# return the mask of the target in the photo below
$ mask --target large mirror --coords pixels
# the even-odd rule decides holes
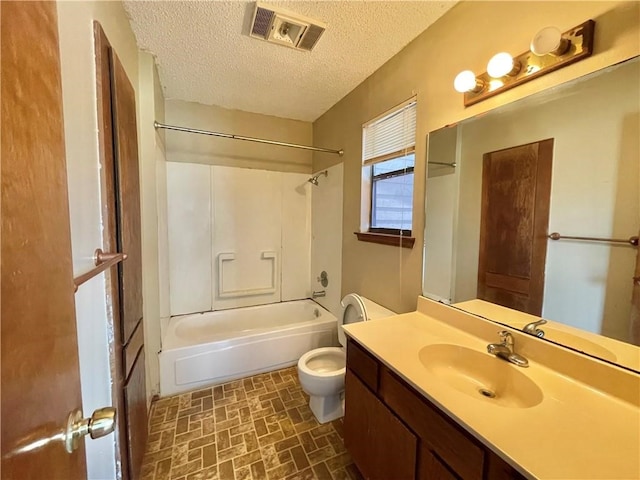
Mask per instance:
[[[640,348],[634,345],[631,336],[631,302],[638,247],[624,241],[639,234],[640,221],[640,60],[636,58],[616,65],[428,135],[428,154],[423,296],[449,303],[465,310],[640,372]],[[557,241],[548,237],[553,231],[561,235]],[[591,239],[572,239],[563,237],[587,237]]]

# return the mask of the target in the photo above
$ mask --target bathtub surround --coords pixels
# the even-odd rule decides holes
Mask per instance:
[[[326,292],[326,296],[316,298],[316,301],[330,311],[334,316],[339,317],[342,311],[340,301],[343,295],[341,290],[342,284],[342,234],[343,164],[339,163],[327,169],[327,175],[318,177],[318,185],[313,187],[311,191],[311,226],[311,290],[315,291],[322,290]],[[326,287],[318,280],[322,271],[326,271],[328,275],[328,283]]]
[[[163,338],[163,349],[160,354],[161,386],[161,396],[167,396],[297,364],[299,358],[310,349],[335,345],[337,334],[337,318],[310,299],[175,317],[171,319],[166,334]]]
[[[171,314],[175,315],[271,303],[310,297],[309,279],[311,188],[306,174],[280,172],[195,164],[168,162],[167,167],[167,187]]]
[[[307,404],[309,400],[299,387],[295,367],[269,373],[262,374],[217,386],[158,400],[154,403],[151,415],[149,441],[143,465],[142,480],[184,479],[189,480],[218,478],[222,480],[265,479],[336,478],[358,480],[362,478],[345,449],[342,439],[342,421],[338,420],[325,425],[318,425]]]

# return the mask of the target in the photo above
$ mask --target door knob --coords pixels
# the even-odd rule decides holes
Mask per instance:
[[[82,411],[78,410],[71,413],[68,418],[64,438],[65,448],[69,454],[78,448],[80,438],[88,434],[93,439],[100,438],[114,431],[115,427],[116,413],[116,409],[112,407],[106,407],[95,410],[90,418],[83,418]]]

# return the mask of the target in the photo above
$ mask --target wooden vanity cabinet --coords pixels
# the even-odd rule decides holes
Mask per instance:
[[[358,404],[352,406],[349,419],[344,421],[345,444],[365,478],[377,479],[412,478],[415,470],[418,440],[415,434],[410,430],[350,371],[347,371],[345,381],[350,395],[359,400]]]
[[[461,427],[354,341],[349,338],[347,348],[347,369],[345,381],[345,402],[344,437],[345,445],[364,477],[373,480],[403,479],[439,480],[520,480],[525,478]]]

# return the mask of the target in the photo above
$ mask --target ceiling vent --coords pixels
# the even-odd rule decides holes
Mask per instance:
[[[261,2],[256,2],[256,7],[253,16],[251,27],[250,36],[300,50],[311,51],[316,45],[326,28],[325,24],[316,20],[293,13],[284,9],[268,5]]]

